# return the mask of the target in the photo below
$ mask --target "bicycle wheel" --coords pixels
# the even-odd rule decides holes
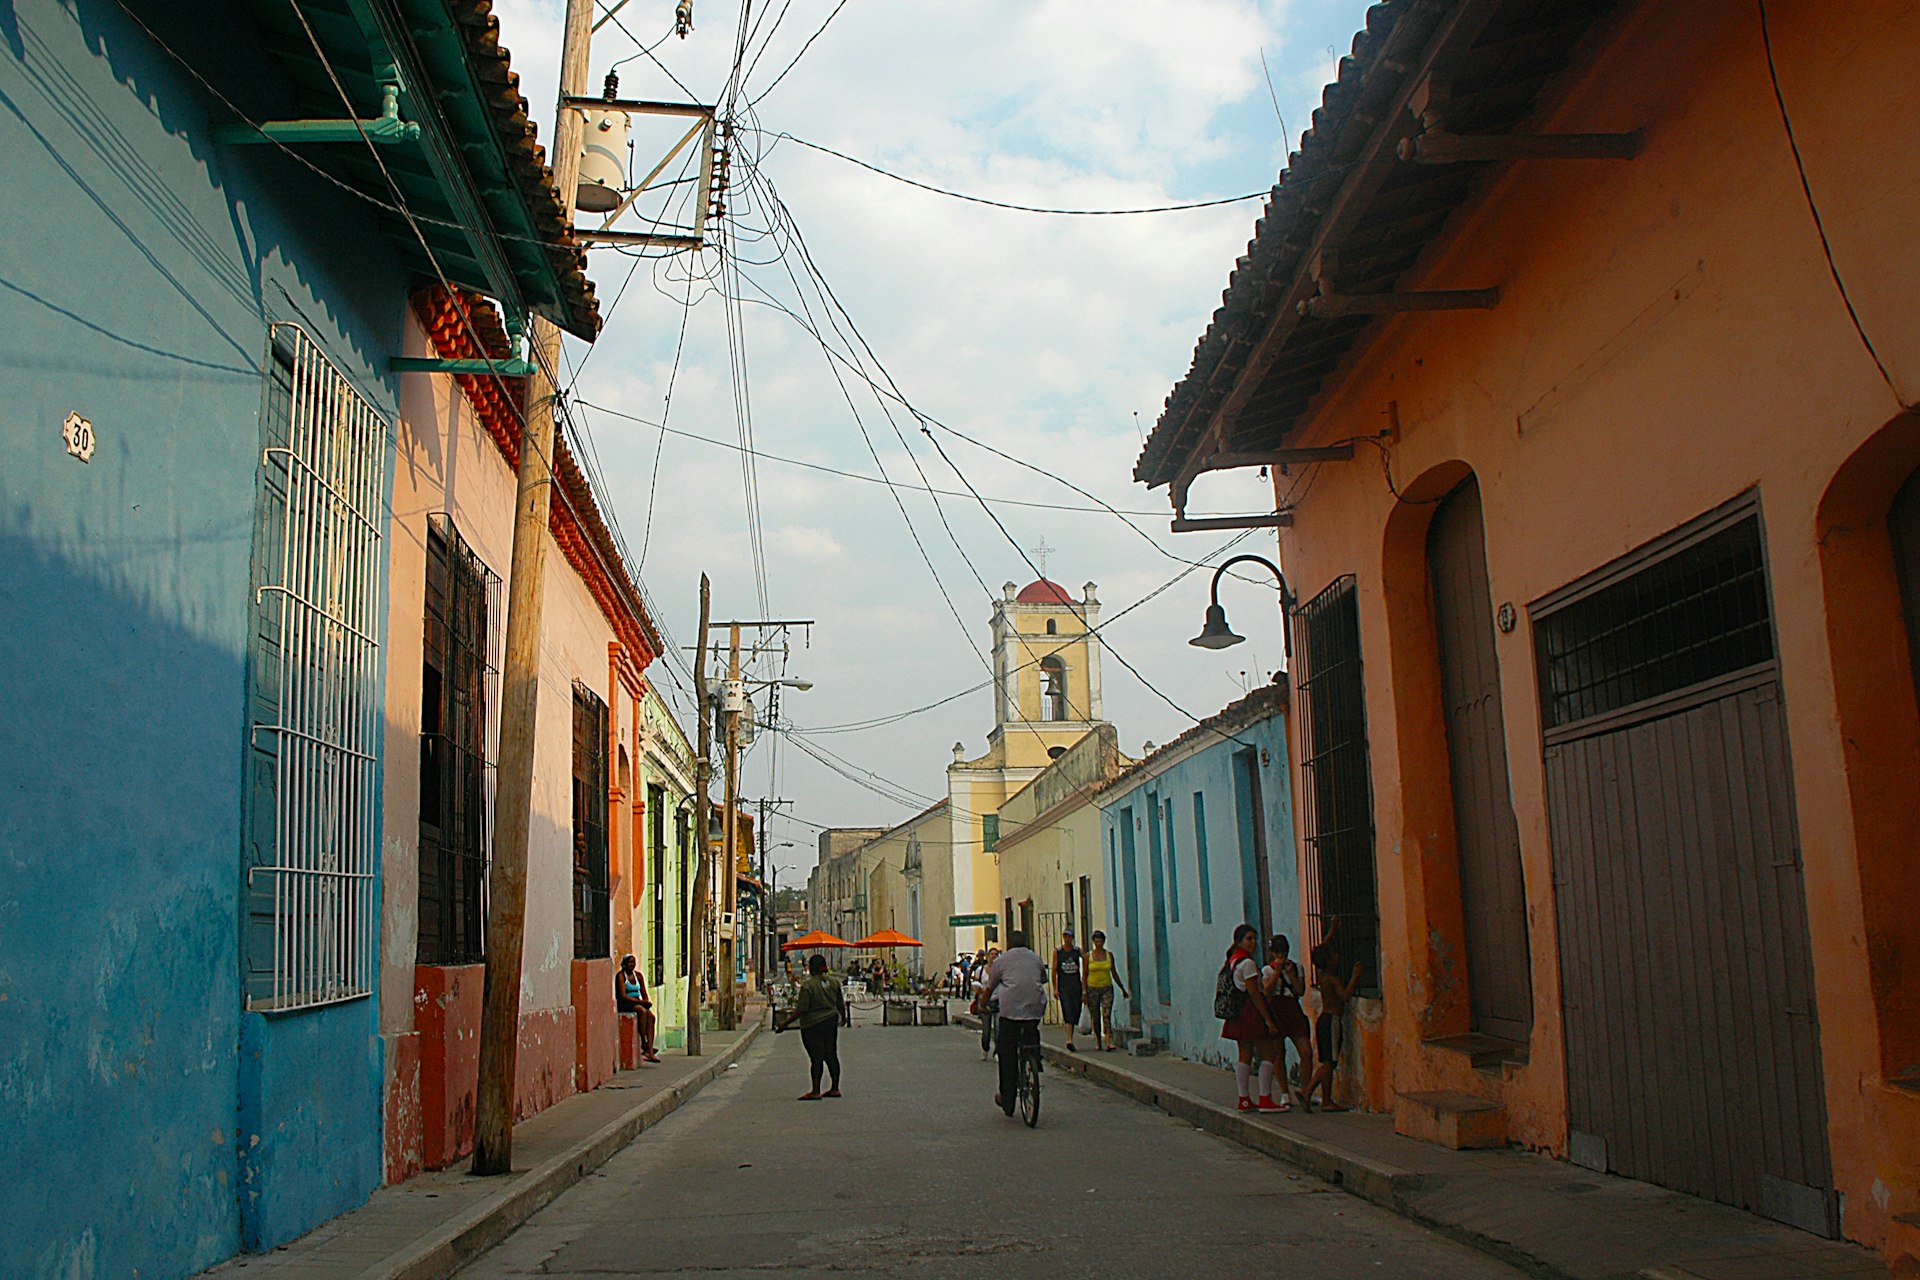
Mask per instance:
[[[1027,1126],[1031,1128],[1037,1126],[1040,1110],[1040,1064],[1038,1051],[1028,1049],[1022,1052],[1019,1080],[1019,1097],[1022,1116]]]

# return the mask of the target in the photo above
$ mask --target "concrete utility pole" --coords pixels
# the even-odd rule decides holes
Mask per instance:
[[[560,368],[561,330],[538,316],[531,325],[535,358],[518,466],[504,663],[502,714],[485,951],[485,966],[475,1119],[474,1174],[510,1173],[516,1065],[543,600],[544,546],[549,522],[558,391],[547,371]],[[559,89],[561,98],[584,93],[588,75],[593,0],[567,0]],[[557,107],[553,168],[564,220],[570,224],[576,200],[583,117],[563,103]]]
[[[735,971],[738,925],[737,896],[737,835],[739,720],[744,700],[740,671],[740,623],[730,623],[728,675],[725,696],[726,723],[724,748],[725,754],[722,898],[732,925],[720,938],[720,1001],[719,1020],[722,1027],[732,1030],[737,1023]]]
[[[701,575],[699,629],[694,671],[698,725],[695,798],[696,854],[693,896],[685,926],[689,931],[689,982],[687,998],[686,1048],[689,1056],[698,1056],[702,1053],[701,1018],[704,1009],[705,919],[710,899],[708,890],[709,866],[707,853],[710,816],[709,788],[711,779],[712,723],[707,698],[706,660],[710,615],[710,581],[705,574]]]

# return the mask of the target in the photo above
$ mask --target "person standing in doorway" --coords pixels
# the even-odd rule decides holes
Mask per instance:
[[[817,954],[808,961],[809,978],[801,987],[787,1025],[797,1025],[810,1060],[811,1088],[800,1100],[840,1097],[841,1068],[837,1052],[837,1034],[839,1027],[849,1016],[844,992],[839,981],[829,974],[825,957]],[[830,1084],[824,1095],[821,1089],[823,1071],[828,1075]]]
[[[998,1006],[997,1050],[999,1058],[999,1089],[994,1101],[1010,1117],[1015,1109],[1020,1052],[1024,1046],[1038,1046],[1040,1022],[1048,1002],[1046,963],[1028,947],[1025,932],[1015,929],[1008,934],[1009,947],[990,963],[983,986],[983,999]]]
[[[1084,954],[1076,944],[1072,928],[1068,927],[1062,930],[1062,943],[1055,951],[1051,970],[1055,997],[1059,1000],[1066,1027],[1065,1048],[1070,1052],[1077,1052],[1074,1038],[1083,1003],[1083,980]]]
[[[1094,930],[1090,936],[1091,949],[1085,954],[1084,963],[1085,998],[1097,1050],[1103,1052],[1115,1048],[1111,1022],[1114,990],[1117,986],[1122,994],[1130,997],[1114,956],[1106,947],[1106,936],[1102,930]]]
[[[1232,942],[1216,983],[1215,1013],[1223,1019],[1222,1037],[1236,1041],[1237,1057],[1235,1072],[1239,1111],[1278,1111],[1283,1109],[1270,1097],[1274,1058],[1284,1053],[1279,1025],[1268,1007],[1259,979],[1259,967],[1254,957],[1258,933],[1252,925],[1242,924],[1235,929]],[[1257,1104],[1251,1094],[1255,1054],[1260,1057],[1260,1095]]]

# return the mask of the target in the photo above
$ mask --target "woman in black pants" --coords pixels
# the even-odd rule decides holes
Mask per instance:
[[[811,1088],[800,1100],[840,1097],[840,1064],[837,1052],[837,1030],[849,1017],[844,994],[839,982],[828,973],[826,959],[817,953],[808,961],[809,977],[801,987],[787,1024],[797,1025],[810,1060]],[[828,1074],[830,1086],[823,1095],[821,1088],[823,1070]]]

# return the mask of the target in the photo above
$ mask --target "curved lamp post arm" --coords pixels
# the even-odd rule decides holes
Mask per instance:
[[[1194,646],[1213,649],[1224,648],[1241,642],[1245,639],[1231,631],[1218,595],[1220,581],[1229,569],[1240,563],[1250,562],[1261,564],[1274,574],[1279,587],[1284,649],[1290,665],[1292,656],[1291,641],[1291,612],[1296,602],[1282,571],[1273,561],[1257,554],[1245,553],[1231,558],[1219,565],[1211,581],[1210,599],[1202,632],[1188,642]]]

